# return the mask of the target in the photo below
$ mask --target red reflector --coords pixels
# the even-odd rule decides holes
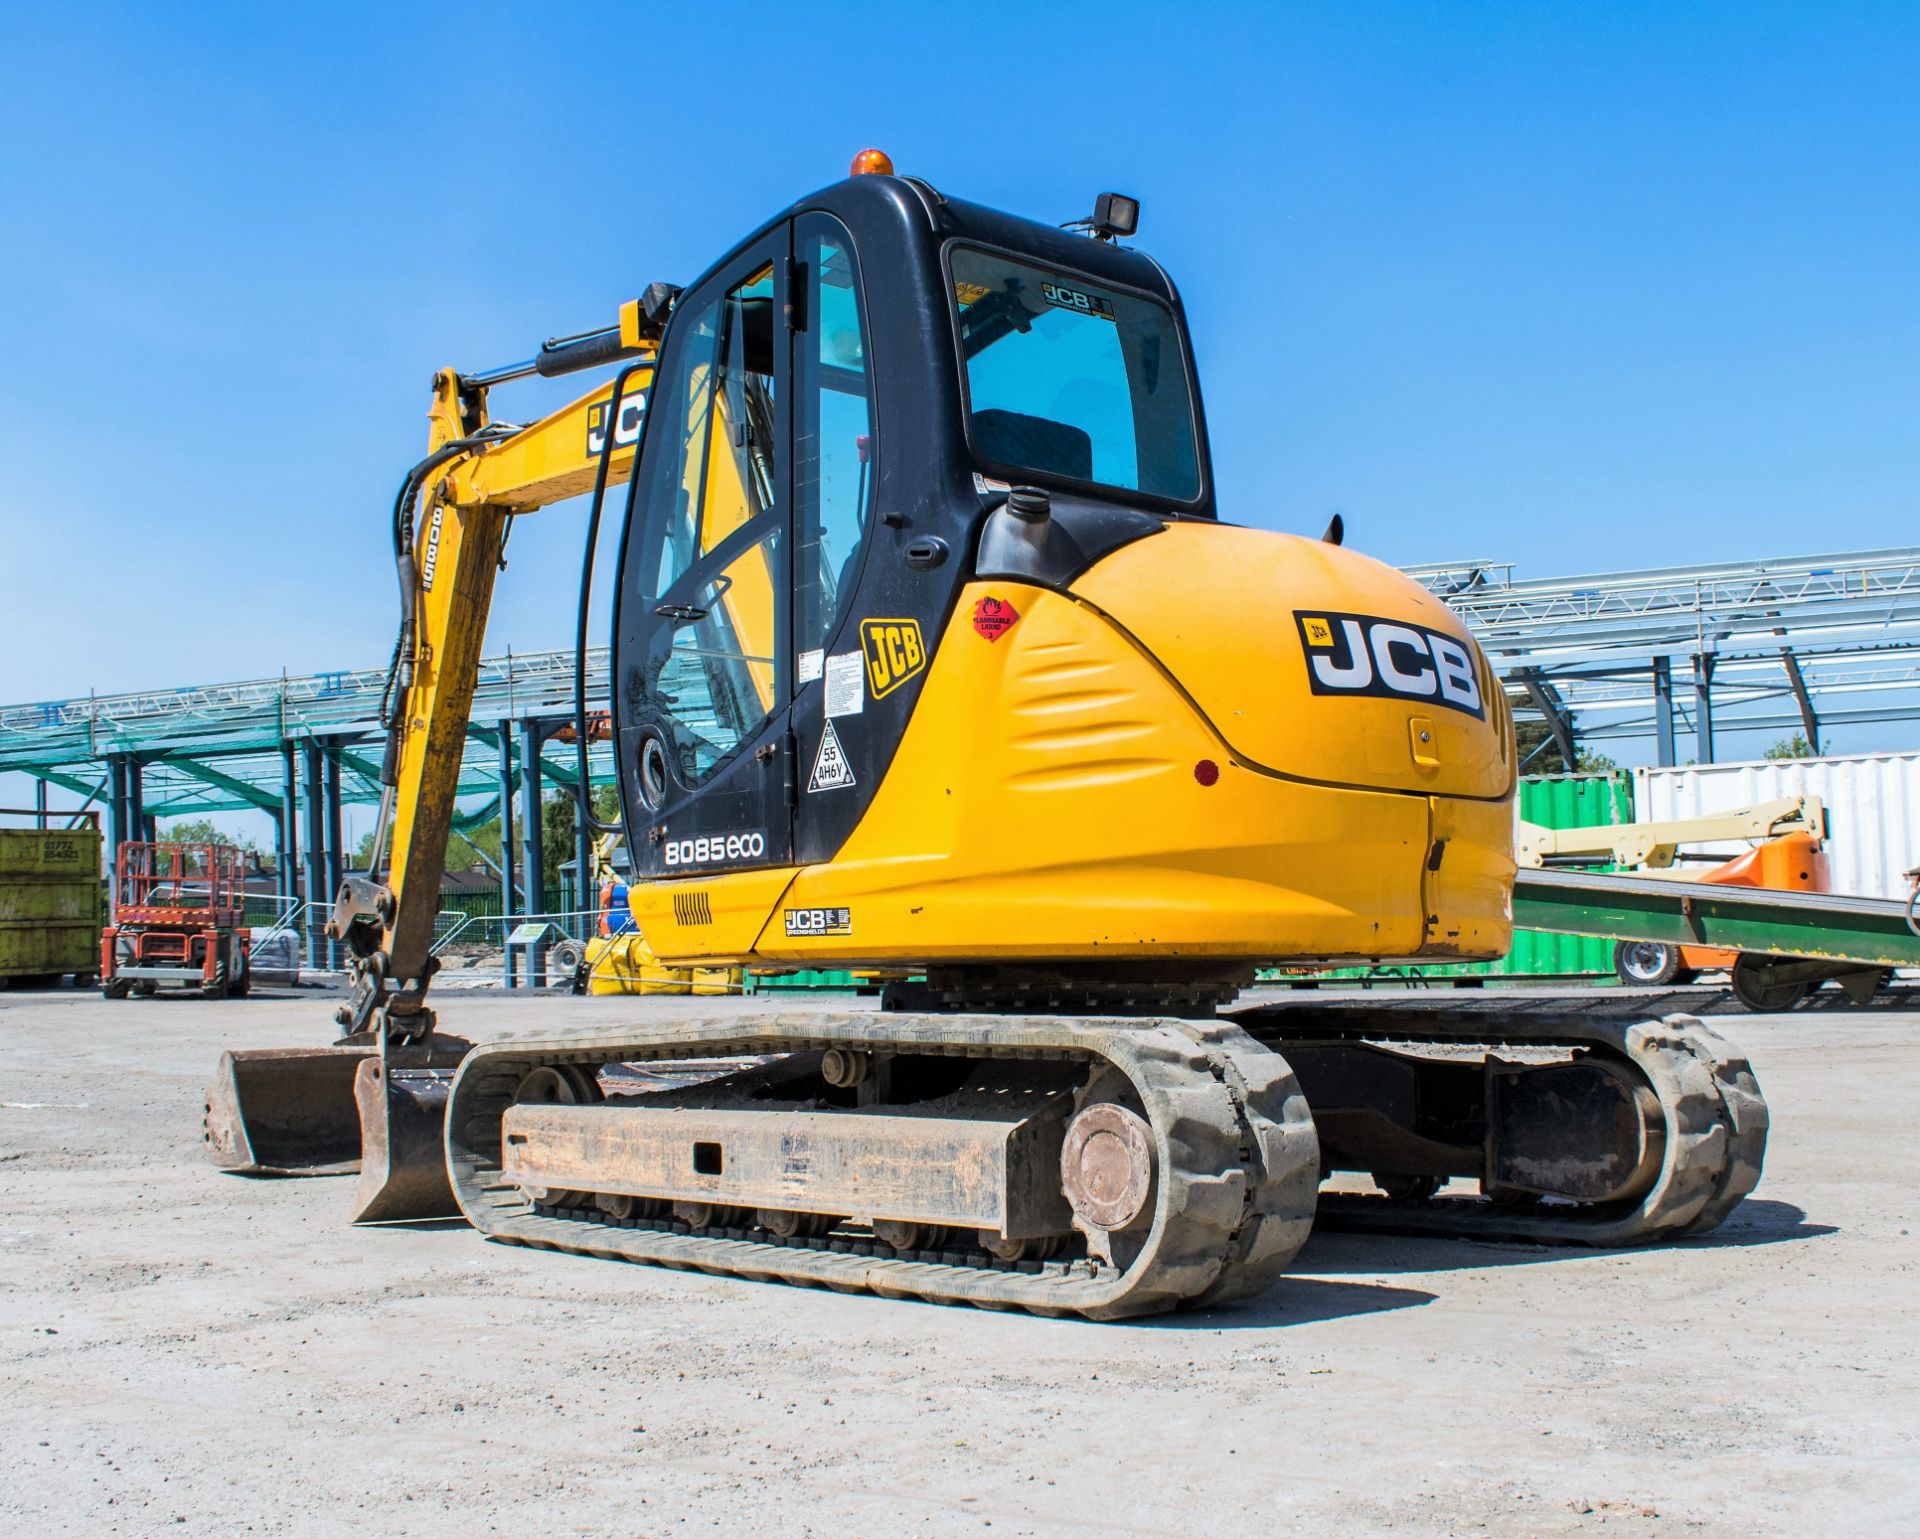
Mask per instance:
[[[1197,762],[1194,768],[1194,777],[1203,788],[1213,786],[1219,779],[1219,766],[1209,758]]]

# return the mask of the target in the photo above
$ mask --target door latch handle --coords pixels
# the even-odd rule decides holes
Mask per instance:
[[[947,556],[949,549],[947,542],[938,536],[922,536],[909,543],[904,554],[905,561],[911,567],[922,569],[932,569],[943,563]]]
[[[770,741],[762,745],[754,754],[755,761],[759,763],[766,763],[773,759],[779,752],[778,743]]]

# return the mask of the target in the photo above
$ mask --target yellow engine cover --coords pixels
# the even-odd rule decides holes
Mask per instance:
[[[1513,770],[1510,717],[1484,659],[1451,612],[1403,576],[1352,552],[1271,533],[1178,522],[1098,563],[1065,593],[999,580],[968,585],[934,651],[925,687],[882,787],[836,858],[821,866],[633,886],[634,915],[665,963],[736,961],[821,966],[1173,957],[1275,962],[1501,955],[1510,943]],[[787,935],[784,909],[847,909],[846,933]],[[680,926],[671,895],[697,889],[732,923]],[[1010,603],[1019,619],[991,642],[971,622],[979,599]]]
[[[1513,777],[1509,745],[1486,703],[1501,692],[1482,654],[1452,610],[1401,573],[1367,556],[1319,541],[1237,527],[1187,523],[1124,547],[1093,567],[1072,586],[1075,595],[1110,616],[1170,673],[1208,721],[1246,762],[1271,772],[1326,783],[1484,799],[1509,795]],[[1315,665],[1335,676],[1366,672],[1357,689],[1313,689]],[[1390,667],[1427,694],[1392,693],[1381,676]],[[1452,644],[1453,676],[1432,656],[1435,636]],[[1472,668],[1471,686],[1457,675],[1461,659]],[[1479,716],[1461,707],[1469,700],[1479,703]],[[1350,637],[1357,633],[1364,644],[1355,655]]]

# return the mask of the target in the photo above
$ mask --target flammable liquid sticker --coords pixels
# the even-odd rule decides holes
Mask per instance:
[[[972,619],[973,629],[988,642],[996,641],[1009,630],[1019,618],[1019,613],[1010,602],[989,594],[976,601]]]

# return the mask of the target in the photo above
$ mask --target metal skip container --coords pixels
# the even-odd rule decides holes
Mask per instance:
[[[96,814],[87,814],[89,821],[70,828],[0,827],[0,989],[15,983],[54,981],[67,973],[90,983],[99,970],[102,892],[101,837]]]

